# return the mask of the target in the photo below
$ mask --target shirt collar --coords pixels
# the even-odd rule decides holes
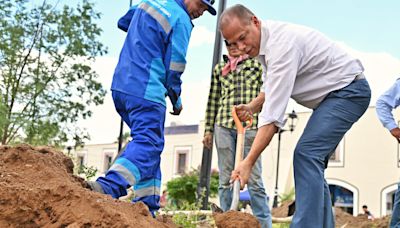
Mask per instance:
[[[259,55],[261,55],[265,56],[267,52],[267,45],[266,45],[269,38],[269,32],[268,30],[266,21],[261,21],[261,31],[260,46]]]

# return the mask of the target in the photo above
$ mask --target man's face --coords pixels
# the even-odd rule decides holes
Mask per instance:
[[[225,43],[236,48],[244,54],[248,54],[249,56],[254,57],[258,56],[260,48],[261,30],[261,23],[254,15],[249,23],[245,23],[240,21],[237,17],[233,16],[229,19],[231,20],[229,24],[225,25],[221,31],[222,34],[225,39]]]
[[[208,8],[208,6],[201,1],[203,0],[186,0],[184,1],[188,11],[191,18],[191,19],[195,19],[201,16]]]
[[[227,46],[227,51],[228,49],[229,56],[234,57],[238,57],[243,54],[244,54],[243,52],[238,49],[238,48],[233,45],[229,45],[231,46]]]

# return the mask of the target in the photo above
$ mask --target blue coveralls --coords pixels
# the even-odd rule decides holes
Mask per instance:
[[[169,97],[174,107],[181,108],[181,81],[180,77],[185,67],[186,62],[185,58],[193,25],[183,0],[145,0],[132,8],[119,20],[118,27],[128,32],[115,70],[111,89],[114,102],[117,111],[131,130],[132,141],[128,144],[125,150],[106,173],[105,177],[101,177],[96,180],[102,187],[105,194],[109,194],[116,198],[127,194],[126,188],[134,186],[135,194],[134,202],[141,201],[145,203],[153,214],[159,207],[161,181],[160,156],[164,146],[164,126],[166,107],[165,97]]]

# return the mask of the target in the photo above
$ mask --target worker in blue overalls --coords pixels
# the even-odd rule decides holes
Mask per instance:
[[[116,199],[127,194],[127,189],[134,185],[135,195],[133,202],[142,201],[147,205],[152,214],[159,209],[161,179],[160,160],[164,145],[164,125],[166,109],[166,95],[170,98],[173,108],[172,115],[179,115],[182,109],[182,105],[180,97],[181,91],[181,75],[184,71],[186,62],[185,58],[193,25],[191,21],[201,16],[205,10],[215,16],[216,12],[212,5],[215,0],[144,0],[129,10],[127,14],[118,21],[118,27],[127,32],[127,36],[120,55],[114,74],[111,89],[114,102],[116,109],[126,124],[130,127],[132,140],[103,177],[98,178],[95,182],[89,182],[90,188],[95,191],[111,195]]]

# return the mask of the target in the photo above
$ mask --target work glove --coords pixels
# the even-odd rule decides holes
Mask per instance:
[[[173,108],[173,112],[170,112],[170,114],[175,115],[180,115],[181,111],[182,111],[183,107],[181,104],[179,108],[178,108],[174,106]]]

